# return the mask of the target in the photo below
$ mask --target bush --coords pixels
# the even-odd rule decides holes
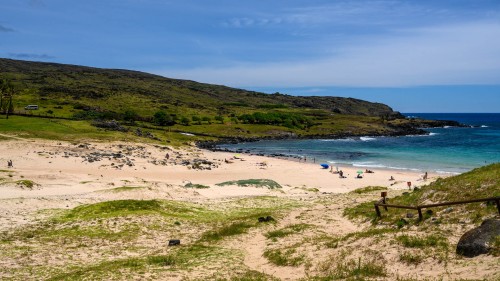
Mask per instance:
[[[238,119],[244,123],[255,124],[262,124],[284,126],[290,128],[306,128],[312,126],[312,121],[308,118],[302,115],[298,114],[291,113],[273,112],[266,113],[260,112],[255,112],[252,114],[244,114],[239,116]]]
[[[172,117],[165,112],[163,111],[159,111],[155,113],[153,117],[153,122],[155,125],[162,126],[174,125],[175,123]]]
[[[123,120],[127,122],[134,123],[137,119],[138,121],[139,116],[138,115],[135,111],[131,110],[126,110],[123,115]]]
[[[180,121],[181,124],[185,126],[189,126],[190,125],[190,121],[189,118],[186,117],[182,117]]]

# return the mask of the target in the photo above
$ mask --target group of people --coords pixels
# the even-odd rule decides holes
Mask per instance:
[[[330,166],[330,173],[335,174],[339,174],[339,178],[346,178],[346,176],[344,176],[344,172],[343,171],[338,169],[338,166],[336,166],[336,170],[333,169],[333,166]],[[428,179],[428,172],[425,172],[422,176],[423,181]],[[363,178],[363,177],[360,171],[355,178],[359,178],[357,179]],[[365,173],[374,173],[374,171],[367,169],[366,168]],[[395,181],[395,179],[392,175],[389,179],[389,181]]]

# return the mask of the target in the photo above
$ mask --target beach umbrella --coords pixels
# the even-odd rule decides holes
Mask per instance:
[[[325,169],[326,169],[330,166],[328,164],[324,163],[319,165]]]
[[[361,170],[358,170],[357,173],[360,174],[365,173]]]

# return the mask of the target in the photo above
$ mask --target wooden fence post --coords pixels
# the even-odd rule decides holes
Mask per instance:
[[[376,213],[378,217],[381,217],[381,212],[380,214],[379,205],[378,207],[377,203],[374,204],[376,212]]]

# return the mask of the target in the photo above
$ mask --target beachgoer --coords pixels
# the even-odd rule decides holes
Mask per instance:
[[[411,185],[412,183],[408,181],[407,184],[410,190],[411,190]]]
[[[165,158],[168,160],[170,156],[169,157],[169,153],[166,153]]]
[[[339,172],[339,176],[340,178],[344,178],[343,173],[343,172],[341,169]]]
[[[428,176],[428,174],[426,171],[423,177],[423,180],[427,180]]]
[[[394,181],[395,180],[393,176],[391,176],[389,180],[390,181]]]
[[[8,167],[10,167],[8,168],[13,167],[13,165],[12,160],[8,160]]]
[[[361,179],[362,178],[361,174],[357,174],[356,178]]]

